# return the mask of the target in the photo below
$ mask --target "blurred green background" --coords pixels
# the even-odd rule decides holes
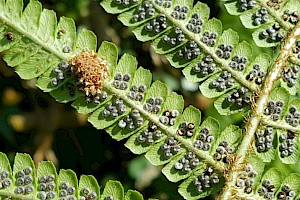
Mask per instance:
[[[35,161],[47,159],[55,162],[58,168],[69,168],[75,171],[78,176],[82,174],[90,174],[95,176],[100,184],[104,184],[108,179],[120,180],[126,189],[137,189],[143,194],[145,199],[152,197],[164,200],[170,199],[175,200],[183,198],[177,192],[178,184],[169,182],[161,173],[161,167],[155,167],[148,163],[144,157],[135,155],[123,146],[125,141],[118,142],[112,139],[103,131],[97,130],[85,121],[87,116],[78,115],[69,104],[64,105],[56,103],[50,95],[43,93],[34,86],[35,80],[28,81],[20,80],[12,68],[9,67],[0,59],[0,151],[7,153],[12,161],[16,152],[26,152],[32,155]],[[198,89],[198,84],[190,83],[182,76],[181,70],[172,68],[164,57],[156,54],[148,43],[142,43],[137,40],[128,28],[124,27],[117,19],[117,15],[108,15],[99,5],[99,1],[95,0],[40,0],[44,7],[56,11],[58,16],[66,16],[74,19],[78,29],[87,28],[94,31],[98,37],[98,47],[103,40],[114,42],[118,46],[120,55],[129,53],[137,57],[139,65],[149,69],[153,72],[154,80],[160,80],[164,82],[174,91],[184,96],[186,106],[192,104],[202,110],[202,120],[208,116],[212,116],[220,121],[222,129],[231,123],[243,126],[244,119],[241,114],[227,117],[218,115],[212,104],[213,100],[209,100],[202,96]],[[238,18],[228,15],[219,1],[202,0],[211,7],[211,16],[222,20],[224,29],[230,28],[239,32],[240,38],[254,44],[251,40],[251,32],[243,27]],[[298,164],[293,166],[280,166],[286,168],[283,172],[288,174],[291,170],[296,172]],[[272,56],[276,54],[275,49],[263,49]],[[255,46],[254,52],[258,53],[263,51]],[[274,162],[267,167],[282,164]]]

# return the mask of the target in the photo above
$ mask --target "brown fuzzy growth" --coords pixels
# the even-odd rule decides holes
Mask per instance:
[[[93,51],[87,50],[86,50],[69,60],[69,62],[71,67],[71,69],[74,74],[76,79],[76,83],[80,90],[84,91],[87,97],[88,96],[92,95],[94,96],[100,93],[102,89],[104,81],[109,75],[108,67],[108,63],[106,59],[98,57],[98,54]]]

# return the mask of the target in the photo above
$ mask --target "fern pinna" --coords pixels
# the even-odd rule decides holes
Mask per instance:
[[[57,24],[55,12],[41,9],[41,3],[31,0],[24,10],[22,0],[0,0],[0,51],[5,51],[4,60],[11,66],[16,67],[16,72],[24,79],[37,78],[37,87],[49,93],[58,101],[64,103],[73,101],[72,106],[83,114],[91,114],[89,121],[94,127],[105,130],[116,140],[128,139],[125,146],[138,155],[144,153],[146,157],[153,165],[165,165],[162,171],[171,182],[182,181],[178,192],[186,199],[198,199],[221,191],[219,199],[255,199],[285,199],[300,196],[299,191],[300,177],[296,173],[284,178],[278,170],[274,168],[264,171],[264,162],[270,162],[277,154],[282,163],[291,164],[298,160],[299,111],[300,107],[299,99],[295,97],[298,85],[298,71],[296,51],[297,46],[296,37],[299,33],[299,28],[293,28],[294,24],[282,25],[284,42],[281,47],[281,52],[274,63],[267,54],[253,55],[251,45],[245,42],[239,42],[238,34],[231,29],[223,31],[221,22],[216,19],[208,19],[209,9],[205,4],[199,2],[193,7],[193,1],[183,1],[157,0],[153,1],[121,0],[105,0],[100,4],[110,13],[121,13],[118,18],[126,25],[134,27],[133,32],[140,41],[153,40],[153,47],[158,53],[166,55],[172,66],[184,68],[183,72],[188,80],[195,82],[201,82],[200,89],[203,94],[210,98],[218,97],[214,104],[220,113],[228,115],[238,112],[252,112],[244,130],[232,125],[223,130],[219,130],[219,123],[213,118],[201,119],[201,112],[192,106],[184,109],[183,98],[174,92],[170,94],[166,85],[158,81],[152,83],[151,73],[141,67],[137,68],[137,63],[135,57],[125,54],[117,62],[118,54],[116,46],[108,42],[103,42],[96,54],[97,41],[95,36],[91,31],[83,30],[77,34],[73,20],[62,17]],[[1,187],[0,194],[7,196],[18,194],[18,198],[43,199],[38,193],[18,192],[16,183],[9,187]],[[253,9],[259,9],[266,4],[253,4],[253,0],[230,1],[238,10]],[[280,45],[280,41],[275,41],[259,37],[259,41]],[[276,12],[272,12],[273,22],[280,19]],[[283,87],[275,87],[279,78]],[[61,199],[60,195],[54,195],[53,199]],[[97,195],[96,199],[110,198]],[[290,73],[291,77],[281,78]],[[111,195],[117,199],[124,199],[117,196]]]

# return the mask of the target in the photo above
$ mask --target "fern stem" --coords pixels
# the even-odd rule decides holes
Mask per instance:
[[[287,23],[282,19],[280,18],[282,17],[278,16],[277,12],[276,12],[272,9],[266,4],[266,1],[262,0],[256,0],[261,6],[266,8],[268,12],[269,15],[273,17],[276,22],[286,30],[288,30],[292,28],[292,26]]]
[[[168,136],[173,137],[189,150],[191,151],[201,158],[206,161],[206,163],[212,166],[217,170],[222,173],[225,169],[225,166],[221,163],[214,160],[213,157],[194,147],[192,143],[188,142],[187,140],[180,136],[175,133],[169,128],[171,127],[166,126],[160,122],[158,117],[154,115],[149,113],[143,109],[142,105],[138,105],[133,101],[128,98],[125,94],[112,87],[111,87],[110,83],[107,83],[103,86],[106,88],[114,94],[120,98],[121,98],[127,103],[137,110],[148,119],[157,125],[160,129],[164,131],[164,133]]]
[[[222,192],[219,197],[219,199],[226,200],[230,199],[232,195],[232,191],[235,187],[235,183],[238,177],[240,167],[245,163],[245,157],[250,149],[253,141],[253,137],[261,121],[263,112],[275,83],[279,77],[282,69],[285,65],[292,51],[292,49],[296,41],[296,36],[300,34],[300,21],[295,27],[291,33],[287,36],[286,41],[282,46],[279,56],[276,61],[269,73],[266,79],[264,87],[258,99],[252,115],[250,119],[246,125],[246,130],[242,141],[236,154],[236,159],[232,166],[231,170],[228,177],[227,182]]]
[[[211,55],[214,60],[218,65],[219,63],[220,68],[227,71],[231,73],[234,78],[243,85],[252,91],[256,91],[260,88],[257,85],[251,82],[247,81],[244,77],[242,78],[240,73],[237,73],[239,72],[233,70],[226,62],[217,56],[213,49],[206,45],[202,42],[195,37],[196,35],[187,30],[188,29],[179,22],[179,21],[172,18],[164,9],[160,7],[155,4],[154,0],[151,0],[154,8],[166,16],[168,20],[172,22],[175,26],[180,27],[180,28],[185,34],[187,36],[192,40],[194,41],[202,48],[205,53]]]
[[[279,128],[279,129],[292,131],[292,132],[300,134],[300,129],[298,127],[294,127],[290,125],[289,125],[283,121],[282,120],[280,121],[275,121],[277,122],[264,118],[262,118],[261,121],[261,123],[267,125],[271,126],[275,128]]]
[[[13,192],[4,191],[0,191],[0,197],[6,197],[6,196],[10,198],[8,199],[12,199],[27,200],[33,200],[32,197],[28,197],[24,195],[20,195],[16,194]]]

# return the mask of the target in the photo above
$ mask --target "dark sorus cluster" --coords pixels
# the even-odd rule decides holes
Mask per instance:
[[[144,122],[144,120],[141,115],[139,111],[135,109],[133,109],[130,114],[125,117],[118,122],[118,125],[121,129],[126,128],[130,130],[135,130],[137,128],[142,126]]]
[[[265,23],[269,21],[269,17],[268,13],[267,8],[264,7],[262,8],[257,11],[252,15],[253,25],[256,25],[257,26]]]
[[[190,137],[193,136],[195,127],[195,124],[193,123],[189,123],[185,121],[183,121],[180,125],[177,131],[177,134],[181,136],[186,136]]]
[[[171,16],[175,19],[181,20],[185,20],[187,16],[187,13],[189,9],[189,7],[185,5],[181,6],[180,5],[176,5],[174,8],[174,10],[171,14]]]
[[[298,12],[295,11],[285,10],[282,16],[282,18],[284,21],[288,21],[290,23],[294,25],[296,25],[299,20],[300,16]]]
[[[242,11],[246,11],[255,7],[256,3],[256,1],[254,0],[240,0],[240,10]]]
[[[174,167],[175,169],[183,172],[186,173],[190,172],[191,170],[197,167],[200,163],[199,159],[198,159],[194,153],[189,151],[189,152],[177,162],[174,165]]]
[[[277,42],[281,41],[284,37],[284,33],[280,31],[281,27],[279,24],[276,23],[274,24],[270,27],[260,32],[259,37],[260,35],[261,39],[266,39],[266,41],[271,43],[272,42]]]
[[[78,200],[93,200],[97,199],[97,194],[94,192],[90,191],[90,189],[86,187],[84,189],[83,187],[80,193],[80,199]]]
[[[153,19],[148,23],[146,23],[145,27],[148,32],[160,33],[161,32],[167,28],[168,27],[167,20],[166,16],[163,14],[158,15],[155,19]]]
[[[54,199],[56,197],[55,186],[56,188],[55,179],[55,175],[53,174],[49,174],[48,176],[44,175],[39,178],[38,181],[38,191],[39,191],[37,195],[38,198],[43,200],[50,199]]]
[[[140,5],[137,10],[137,14],[134,14],[132,17],[133,22],[136,22],[144,20],[147,18],[149,18],[153,16],[154,16],[155,12],[155,8],[154,10],[152,3],[148,1],[146,1]]]
[[[196,42],[195,41],[191,41],[189,42],[185,45],[184,46],[184,47],[179,50],[178,51],[178,57],[188,59],[186,60],[191,60],[197,58],[200,54],[200,50]]]
[[[78,87],[74,86],[76,85],[70,82],[67,82],[66,85],[65,85],[68,92],[70,96],[74,96],[77,88]]]
[[[12,32],[9,32],[5,33],[5,35],[7,40],[12,41],[14,40],[14,36]]]
[[[284,68],[282,72],[283,74],[283,79],[287,84],[289,87],[293,87],[297,82],[297,80],[299,76],[299,69],[300,69],[298,65],[293,65],[292,67],[288,68],[289,67]]]
[[[207,56],[204,56],[202,60],[197,64],[193,67],[193,71],[197,73],[201,73],[201,75],[208,75],[214,72],[215,70],[216,72],[217,66],[213,59],[210,55],[205,55]]]
[[[227,97],[226,96],[226,101],[229,103],[237,105],[239,107],[243,107],[243,106],[251,103],[251,99],[249,95],[246,93],[248,93],[248,89],[242,86],[243,87],[241,87],[236,91],[232,93],[232,94]]]
[[[196,33],[200,33],[202,29],[203,23],[204,25],[204,20],[202,19],[201,18],[198,13],[196,13],[192,15],[191,18],[186,26],[187,29],[192,32],[198,34]]]
[[[162,116],[160,116],[159,121],[165,125],[169,125],[171,126],[175,125],[176,121],[177,116],[178,118],[179,112],[179,111],[175,109],[173,110],[167,110],[163,112]]]
[[[289,131],[285,132],[287,133],[282,133],[279,137],[280,144],[279,146],[280,156],[283,158],[287,157],[293,154],[296,150],[296,145],[294,140],[295,138],[295,134],[293,132]]]
[[[215,52],[217,56],[223,59],[228,60],[230,57],[231,53],[233,50],[233,46],[231,45],[227,45],[221,44],[221,46],[220,44]]]
[[[272,148],[273,147],[272,142],[273,144],[274,134],[274,129],[272,127],[268,127],[265,129],[258,129],[256,133],[256,137],[255,142],[256,148],[259,153],[266,152]]]
[[[22,170],[18,171],[15,175],[16,181],[16,186],[17,186],[14,192],[17,194],[21,194],[23,195],[32,193],[34,189],[33,182],[33,178],[32,173],[33,171],[31,167],[29,165]]]
[[[56,66],[52,71],[56,76],[53,79],[52,77],[51,83],[53,86],[57,86],[59,82],[64,80],[65,78],[69,78],[72,74],[71,69],[67,61],[64,60]]]
[[[258,64],[254,64],[253,66],[253,70],[250,71],[248,75],[247,73],[246,80],[253,82],[251,81],[253,81],[256,83],[254,84],[261,85],[265,75],[265,72],[264,71],[260,69],[260,65]]]
[[[59,200],[77,200],[76,194],[76,190],[74,186],[70,186],[67,182],[61,182],[59,188],[59,198],[60,196]]]
[[[284,184],[281,188],[281,191],[277,194],[277,198],[280,200],[290,200],[294,199],[295,195],[296,197],[296,192],[293,190],[292,189],[288,184]]]
[[[295,47],[293,48],[293,52],[298,59],[300,59],[300,41],[299,39],[296,43]]]
[[[165,100],[161,97],[151,97],[147,99],[146,102],[143,107],[144,109],[145,110],[152,113],[156,114],[160,112],[161,111],[161,107],[164,101]]]
[[[235,55],[232,59],[232,60],[229,64],[230,67],[235,70],[239,71],[243,71],[245,69],[245,65],[248,60],[248,58],[247,57],[239,56]]]
[[[175,46],[181,43],[185,40],[185,36],[182,31],[179,27],[175,27],[173,31],[174,36],[169,35],[165,35],[163,38],[163,42],[170,44],[174,46]]]
[[[131,89],[130,90],[127,94],[128,97],[132,100],[138,101],[142,101],[144,98],[144,93],[146,92],[147,88],[147,86],[143,85],[138,86],[136,85],[132,85]]]
[[[70,46],[64,46],[62,50],[64,54],[65,53],[70,53],[72,51],[72,47]]]
[[[200,132],[198,138],[194,143],[194,145],[195,147],[204,151],[209,151],[211,149],[212,145],[212,143],[214,140],[215,139],[213,135],[210,134],[210,129],[208,127],[204,127]]]
[[[274,193],[276,188],[275,187],[270,180],[266,179],[262,181],[262,185],[258,190],[258,194],[264,198],[270,200],[274,199]]]
[[[213,172],[215,171],[212,167],[208,167],[203,173],[196,178],[194,179],[193,183],[196,188],[197,192],[200,193],[204,192],[204,191],[212,188],[212,187],[220,182],[219,176],[215,173]]]
[[[216,39],[218,35],[217,33],[213,32],[211,33],[207,31],[205,31],[202,38],[201,39],[202,42],[212,47],[216,44]]]
[[[155,4],[158,4],[156,5],[161,6],[165,8],[170,8],[172,4],[172,1],[170,0],[155,0]]]
[[[289,115],[288,113],[285,117],[286,122],[292,126],[296,127],[296,126],[300,125],[299,124],[300,113],[295,106],[291,106],[289,109]]]
[[[86,100],[87,103],[91,103],[92,102],[97,105],[98,104],[99,104],[104,101],[108,98],[108,95],[106,91],[101,91],[101,92],[94,96],[92,95],[86,96],[85,100]]]
[[[114,200],[113,196],[111,195],[110,195],[106,197],[105,200]]]
[[[181,149],[181,147],[179,143],[176,139],[172,137],[168,137],[165,141],[164,144],[161,145],[161,148],[163,152],[165,158],[168,159],[172,157],[172,156],[177,154]]]
[[[244,171],[243,171],[239,174],[239,178],[237,179],[236,186],[244,190],[245,193],[249,194],[253,191],[254,179],[258,175],[256,171],[253,170],[253,166],[250,164],[249,164],[245,166]]]
[[[125,104],[124,104],[122,99],[116,99],[118,98],[114,99],[112,103],[110,103],[103,109],[102,114],[105,117],[110,117],[115,118],[125,113],[126,112],[126,108]]]
[[[118,89],[123,90],[127,90],[129,86],[129,85],[128,81],[129,82],[131,78],[131,75],[129,74],[124,74],[124,75],[121,73],[116,73],[114,77],[114,81],[112,83],[113,86]]]
[[[0,167],[0,190],[3,189],[4,189],[11,186],[12,185],[12,181],[10,177],[9,178],[10,174],[9,171],[5,170]]]
[[[138,3],[139,0],[114,0],[114,4],[115,3],[119,5],[122,5],[126,7],[130,6],[134,4]]]
[[[264,111],[264,114],[270,116],[270,118],[274,121],[280,120],[279,119],[281,111],[282,113],[283,102],[279,100],[280,101],[272,101],[272,100],[268,102],[267,106]]]
[[[156,125],[152,123],[152,124],[149,125],[148,128],[141,132],[141,133],[137,138],[138,143],[143,144],[148,144],[148,145],[152,144],[163,136],[162,131],[158,129],[157,125]]]
[[[223,71],[218,78],[217,78],[210,83],[210,85],[212,88],[216,88],[219,92],[223,91],[233,86],[234,84],[234,79],[232,77],[231,73],[227,71]]]
[[[218,147],[217,146],[216,152],[213,156],[215,161],[221,161],[227,164],[230,163],[231,160],[230,155],[233,154],[233,149],[227,141],[223,141],[221,142],[220,143]]]
[[[267,0],[267,5],[272,8],[276,10],[279,10],[281,8],[280,4],[286,0],[269,0],[268,2]]]

